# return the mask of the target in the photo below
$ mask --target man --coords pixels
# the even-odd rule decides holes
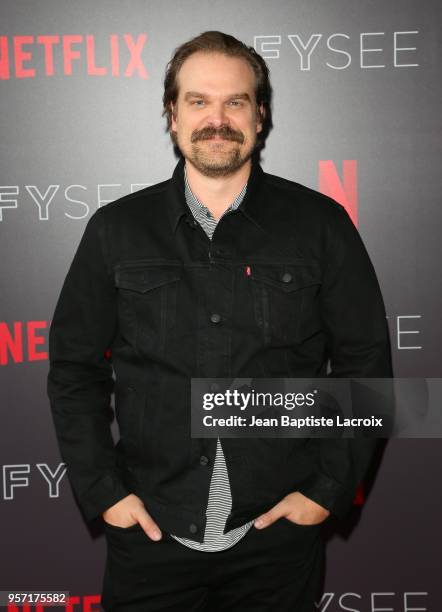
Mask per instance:
[[[89,221],[66,278],[51,324],[48,392],[60,446],[73,487],[87,519],[103,516],[108,550],[102,597],[105,610],[131,611],[172,610],[311,612],[321,576],[322,553],[320,525],[332,513],[341,518],[350,509],[357,486],[367,469],[374,447],[372,440],[266,439],[197,439],[190,436],[190,378],[260,377],[265,378],[327,376],[348,377],[391,377],[389,340],[384,308],[376,277],[363,243],[344,209],[336,202],[302,185],[264,173],[256,158],[271,124],[269,75],[264,61],[252,48],[221,32],[206,32],[178,48],[167,68],[163,102],[171,136],[181,156],[171,179],[125,197],[97,210]],[[113,389],[120,439],[114,448],[109,422],[110,395]]]

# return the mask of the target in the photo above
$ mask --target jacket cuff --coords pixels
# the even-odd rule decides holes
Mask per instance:
[[[122,499],[130,494],[117,474],[107,474],[95,483],[92,488],[79,499],[80,506],[87,520],[90,521],[101,516],[103,512],[115,504]]]
[[[348,486],[344,487],[334,480],[317,471],[315,475],[310,478],[296,489],[305,496],[330,511],[331,514],[335,515],[340,519],[344,518],[352,506],[353,498],[355,492],[349,490]]]

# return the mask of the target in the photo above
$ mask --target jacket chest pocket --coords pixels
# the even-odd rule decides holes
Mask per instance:
[[[120,264],[115,271],[115,284],[119,293],[119,318],[120,332],[127,341],[136,345],[138,349],[159,352],[164,352],[167,338],[176,322],[178,294],[182,268],[180,264],[142,265]]]
[[[277,264],[260,264],[251,266],[251,276],[254,304],[255,320],[262,333],[263,340],[265,345],[279,346],[287,346],[300,342],[303,338],[317,330],[319,326],[318,292],[321,284],[318,267],[313,264],[309,265]]]

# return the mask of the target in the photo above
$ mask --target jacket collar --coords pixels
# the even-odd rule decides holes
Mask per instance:
[[[262,214],[264,211],[263,191],[264,173],[259,163],[252,157],[252,166],[248,181],[247,190],[244,198],[237,210],[242,212],[247,218],[261,229],[264,229],[263,225],[264,221]],[[169,218],[174,233],[182,216],[193,219],[185,198],[184,171],[185,159],[181,157],[175,168],[168,187],[168,196],[167,201]]]

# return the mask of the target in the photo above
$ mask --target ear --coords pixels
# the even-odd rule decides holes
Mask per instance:
[[[258,115],[256,132],[259,133],[262,131],[263,127],[263,123],[265,116],[265,109],[263,104],[261,103],[258,108]]]
[[[176,131],[177,127],[176,122],[176,105],[174,105],[171,101],[170,105],[171,115],[171,129],[172,131]]]

